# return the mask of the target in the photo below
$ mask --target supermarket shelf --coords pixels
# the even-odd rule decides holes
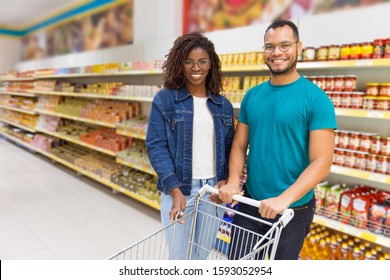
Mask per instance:
[[[59,133],[53,132],[47,130],[41,129],[36,129],[37,131],[56,137],[73,143],[81,146],[86,147],[93,150],[98,151],[105,154],[113,156],[117,155],[116,154],[116,153],[106,149],[102,148],[89,144],[83,142],[74,138],[70,137],[68,137]]]
[[[1,108],[5,109],[19,112],[31,115],[36,115],[38,114],[34,111],[27,110],[11,107],[0,105],[0,109]]]
[[[32,81],[36,79],[34,78],[20,78],[4,77],[0,77],[0,81]]]
[[[117,128],[116,133],[120,135],[121,135],[135,138],[144,140],[146,139],[146,135],[138,133],[134,133],[121,130],[118,130]]]
[[[81,169],[70,163],[51,154],[36,148],[27,143],[24,142],[19,139],[8,134],[0,131],[0,134],[9,139],[31,150],[33,150],[55,161],[60,163],[77,172],[93,179],[113,189],[126,195],[147,205],[157,210],[160,210],[160,205],[154,202],[149,200],[146,198],[121,187],[109,181],[87,171]]]
[[[36,151],[37,151],[37,149],[30,145],[30,144],[23,141],[11,135],[10,135],[7,133],[0,131],[0,135],[1,135],[13,141],[14,142],[23,146],[26,148]]]
[[[315,215],[314,218],[313,222],[317,224],[322,225],[335,230],[369,241],[380,245],[386,247],[390,247],[390,238],[387,238],[381,235],[378,235],[371,232],[367,230],[359,229],[353,226],[341,223],[335,220],[330,219],[319,215]]]
[[[9,91],[0,91],[0,94],[9,95],[19,96],[28,97],[36,97],[36,95],[32,93],[23,92]]]
[[[11,125],[22,129],[30,132],[34,133],[36,132],[35,128],[26,127],[26,126],[16,123],[13,122],[2,118],[0,118],[0,121],[6,123],[10,124]]]
[[[331,173],[337,174],[344,175],[361,179],[369,180],[370,181],[388,184],[390,185],[390,176],[373,172],[371,172],[355,169],[340,166],[332,165],[331,169]]]
[[[162,70],[157,70],[151,69],[153,70],[142,70],[126,71],[122,71],[110,73],[96,73],[70,74],[50,75],[46,75],[36,76],[35,79],[45,79],[66,78],[72,78],[93,77],[102,77],[123,76],[132,76],[145,75],[162,74]]]
[[[152,175],[156,176],[156,175],[155,171],[149,168],[145,168],[138,166],[135,164],[131,163],[119,158],[117,158],[116,161],[121,164],[124,165],[125,165],[134,169],[136,169]]]
[[[369,118],[373,118],[390,120],[390,111],[369,110],[355,109],[345,109],[335,108],[336,115],[339,116],[356,117]]]
[[[85,118],[76,117],[54,112],[42,110],[36,110],[34,111],[40,114],[55,116],[67,119],[69,119],[83,122],[97,125],[107,127],[114,128],[117,126],[114,124],[103,122],[95,121]]]
[[[67,96],[76,97],[100,99],[124,100],[127,101],[135,101],[152,102],[154,98],[150,97],[146,97],[130,96],[120,96],[102,95],[92,94],[74,93],[51,91],[29,90],[28,92],[31,93],[41,95],[48,95]]]
[[[390,59],[388,58],[380,59],[371,59],[349,60],[327,61],[304,62],[300,62],[296,65],[298,70],[323,69],[329,68],[327,69],[348,68],[360,68],[383,67],[390,67]],[[259,64],[257,65],[246,65],[226,66],[222,66],[222,72],[246,72],[265,71],[269,71],[268,67],[264,64]]]

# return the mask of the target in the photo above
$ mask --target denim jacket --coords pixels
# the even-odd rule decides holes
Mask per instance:
[[[163,89],[158,92],[153,100],[149,121],[146,140],[146,145],[149,159],[158,176],[158,180],[157,189],[168,195],[173,188],[179,187],[184,195],[190,195],[192,184],[192,150],[193,128],[193,114],[194,112],[192,96],[185,87],[178,90]],[[228,178],[228,169],[229,157],[234,131],[234,121],[233,108],[230,102],[224,97],[220,95],[216,96],[208,93],[208,97],[207,104],[212,114],[214,122],[216,149],[216,173],[217,181]]]

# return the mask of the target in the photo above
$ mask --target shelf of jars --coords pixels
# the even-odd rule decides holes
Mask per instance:
[[[380,219],[376,222],[344,214],[338,211],[327,212],[326,207],[316,206],[316,213],[313,222],[317,224],[322,225],[327,227],[350,235],[356,237],[372,242],[385,247],[390,248],[390,227],[382,223]]]
[[[157,176],[155,172],[151,167],[138,164],[138,163],[129,162],[121,158],[117,158],[116,161],[120,164],[133,168],[152,175]]]
[[[383,119],[390,120],[390,111],[369,110],[359,109],[351,109],[335,108],[335,111],[337,116],[356,117],[366,118]]]
[[[5,95],[21,96],[26,97],[37,97],[36,94],[32,93],[23,92],[13,91],[0,91],[0,94]]]
[[[297,62],[297,70],[325,69],[332,69],[353,68],[386,67],[390,67],[390,58],[381,58],[377,59],[368,59],[346,60],[323,61],[303,62]],[[248,72],[265,71],[269,71],[267,65],[263,64],[258,64],[254,65],[222,65],[222,71],[227,73],[230,72]]]
[[[33,78],[36,79],[46,79],[65,78],[73,78],[94,77],[105,77],[126,76],[133,76],[154,75],[158,75],[162,74],[162,71],[158,69],[151,69],[149,70],[144,70],[122,71],[113,72],[97,73],[86,73],[64,74],[42,75],[38,75]],[[11,81],[17,80],[19,79],[14,79]]]
[[[64,92],[53,91],[33,90],[29,90],[28,92],[33,94],[42,95],[53,95],[62,96],[77,97],[86,98],[107,99],[117,100],[130,101],[151,102],[153,102],[153,97],[131,96],[109,95],[97,94],[88,94],[82,93]]]

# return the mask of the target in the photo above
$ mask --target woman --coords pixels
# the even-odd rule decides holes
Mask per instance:
[[[158,189],[162,192],[161,205],[161,219],[164,227],[174,220],[177,214],[181,216],[193,210],[193,205],[186,206],[187,201],[196,194],[200,187],[207,183],[212,186],[228,177],[228,162],[232,140],[234,132],[233,109],[231,103],[224,97],[220,95],[222,88],[220,62],[212,42],[198,32],[195,32],[178,37],[169,52],[163,66],[164,76],[164,88],[157,93],[153,100],[146,140],[146,144],[150,161],[158,176]],[[168,247],[172,252],[171,259],[187,258],[188,243],[179,241],[188,240],[190,221],[180,225],[176,229],[173,249],[171,245],[172,239],[171,231],[166,236]],[[204,232],[198,226],[195,231],[196,242],[202,241],[205,246],[211,248],[214,243],[217,229],[213,227]],[[222,218],[223,212],[220,208],[203,203],[199,206],[200,210]],[[208,257],[195,251],[190,258],[196,259]]]

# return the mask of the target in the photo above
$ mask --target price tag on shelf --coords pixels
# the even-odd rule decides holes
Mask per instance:
[[[360,235],[361,238],[368,241],[375,243],[377,240],[377,236],[371,233],[366,232],[362,232]]]
[[[390,181],[390,176],[387,176],[382,174],[374,173],[370,173],[369,178],[369,180],[375,181],[383,183],[387,183],[387,181]]]
[[[372,118],[380,118],[380,119],[384,118],[385,114],[384,112],[380,111],[370,110],[369,112],[368,110],[366,116]]]
[[[365,59],[361,60],[357,60],[356,62],[356,66],[372,66],[373,64],[373,60],[369,59],[365,60]]]

